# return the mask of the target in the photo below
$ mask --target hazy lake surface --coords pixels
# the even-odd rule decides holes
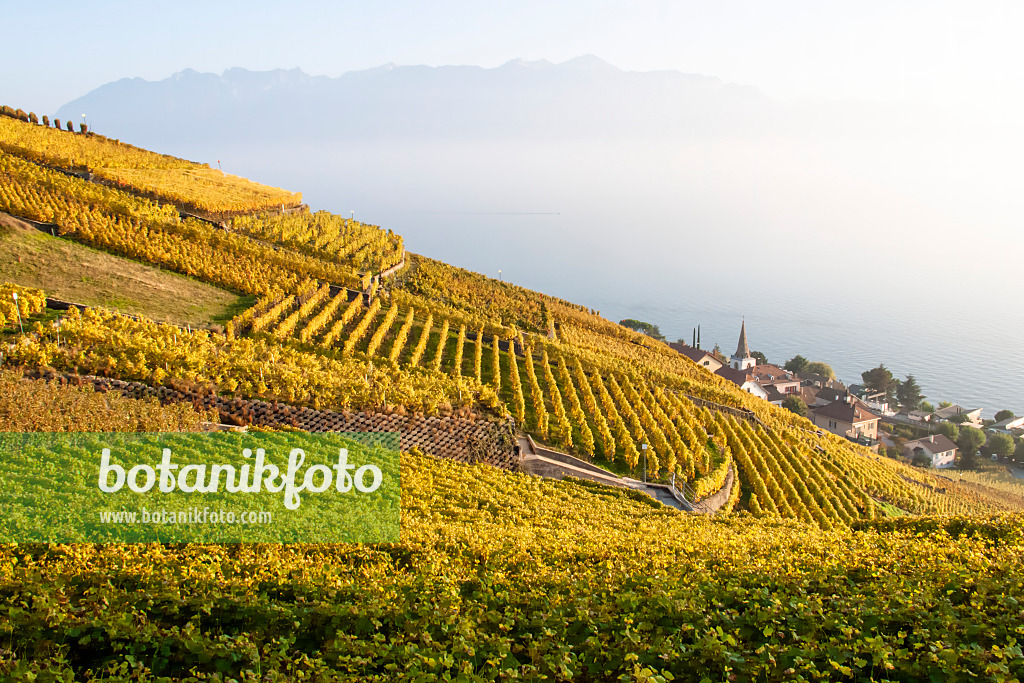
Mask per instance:
[[[690,339],[693,327],[701,324],[703,345],[733,352],[744,316],[751,346],[779,364],[797,353],[831,364],[844,382],[860,382],[860,372],[883,363],[901,378],[912,372],[929,401],[949,400],[984,409],[986,418],[1003,407],[1024,413],[1024,283],[1021,242],[1015,226],[964,219],[973,201],[985,200],[968,185],[959,193],[940,192],[909,164],[914,150],[887,151],[885,175],[861,170],[879,160],[853,142],[846,147],[780,140],[523,144],[503,142],[359,143],[273,148],[174,150],[198,160],[223,159],[224,170],[303,192],[309,204],[397,230],[411,251],[507,280],[594,308],[613,321],[629,316],[658,324],[667,337]]]

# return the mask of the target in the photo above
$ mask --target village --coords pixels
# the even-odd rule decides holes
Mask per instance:
[[[974,469],[987,460],[1006,464],[1015,475],[1024,477],[1024,471],[1018,468],[1024,464],[1024,415],[1016,416],[1011,410],[1001,410],[991,419],[982,419],[982,409],[945,402],[934,408],[924,400],[912,376],[902,383],[882,366],[863,372],[863,384],[846,384],[836,379],[827,364],[810,362],[798,355],[781,366],[765,362],[763,354],[751,351],[743,321],[735,353],[727,358],[717,347],[712,351],[700,348],[699,332],[695,332],[691,345],[679,340],[668,345],[704,369],[737,385],[744,391],[807,418],[817,427],[868,447],[875,453],[904,460],[915,466],[939,469],[955,468]]]

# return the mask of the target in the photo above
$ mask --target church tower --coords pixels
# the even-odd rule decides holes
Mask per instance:
[[[745,320],[741,324],[741,330],[737,350],[730,359],[730,367],[736,370],[745,370],[756,365],[756,359],[751,356],[746,336],[745,327]]]

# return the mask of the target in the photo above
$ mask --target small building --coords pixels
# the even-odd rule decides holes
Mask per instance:
[[[1024,416],[1019,417],[1012,417],[993,424],[987,428],[989,431],[1017,436],[1024,428]]]
[[[808,396],[813,394],[813,401],[805,399],[803,401],[809,405],[826,405],[831,402],[837,401],[848,393],[844,390],[842,391],[828,387],[821,387],[820,389],[813,387],[804,387],[803,391],[807,392]],[[809,389],[813,391],[806,391]]]
[[[819,398],[821,388],[811,385],[806,385],[801,387],[800,394],[799,394],[802,401],[809,407],[821,405],[825,405],[830,402]]]
[[[936,434],[920,439],[906,442],[903,447],[903,455],[911,459],[916,456],[923,455],[929,458],[933,468],[948,468],[953,466],[957,450],[956,446],[949,438],[942,434]]]
[[[763,389],[770,393],[769,387],[774,387],[775,391],[783,395],[800,393],[801,381],[791,373],[773,364],[758,364],[748,370]]]
[[[812,421],[815,425],[835,434],[854,440],[861,440],[868,439],[872,441],[878,441],[878,426],[880,417],[872,412],[865,403],[849,393],[841,398],[826,405],[812,408],[810,412]]]
[[[955,404],[936,410],[933,414],[933,421],[950,421],[952,418],[964,415],[966,416],[965,421],[972,424],[980,424],[981,416],[981,408],[973,409],[968,409],[956,404]]]
[[[840,380],[833,379],[821,374],[806,372],[799,372],[795,374],[801,381],[803,386],[811,386],[819,388],[829,388],[845,392],[847,388]]]
[[[871,409],[887,416],[895,414],[895,411],[891,410],[885,392],[880,392],[872,390],[863,385],[857,384],[851,384],[849,388],[849,392],[861,400]]]
[[[730,381],[739,386],[742,390],[746,392],[764,399],[768,397],[767,393],[747,370],[741,370],[728,366],[723,366],[714,373]]]
[[[925,411],[915,410],[907,413],[907,419],[912,422],[922,423],[926,423],[931,421],[933,414]]]
[[[693,347],[681,342],[675,342],[668,345],[681,354],[687,357],[699,366],[704,368],[713,373],[723,366],[724,364],[716,358],[712,352]]]

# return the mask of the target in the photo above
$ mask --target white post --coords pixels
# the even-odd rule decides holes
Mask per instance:
[[[24,331],[23,322],[20,313],[20,308],[18,302],[18,296],[17,292],[12,292],[14,303],[17,314],[22,335],[24,335]]]

